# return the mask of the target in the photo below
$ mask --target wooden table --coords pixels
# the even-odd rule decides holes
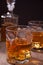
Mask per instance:
[[[6,46],[5,42],[0,42],[0,65],[9,65],[11,64],[7,63],[6,58],[6,51],[5,53],[6,49],[6,48],[5,44]],[[20,64],[16,63],[15,65],[43,65],[43,61],[40,61],[36,59],[32,58],[31,58],[30,62],[24,64]]]

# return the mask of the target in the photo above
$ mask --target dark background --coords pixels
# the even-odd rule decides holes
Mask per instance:
[[[16,6],[13,12],[19,16],[19,24],[27,24],[28,21],[33,20],[42,20],[43,22],[43,0],[16,0],[16,2],[15,6]],[[6,13],[8,10],[6,4],[6,0],[0,0],[0,16],[2,15]],[[0,19],[0,25],[2,23],[1,18],[1,16]]]

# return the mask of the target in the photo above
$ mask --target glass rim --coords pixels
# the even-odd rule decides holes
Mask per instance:
[[[43,28],[43,21],[37,20],[30,20],[29,22],[28,20],[28,25],[31,26],[35,26]]]
[[[20,28],[18,27],[23,28],[30,28],[30,26],[28,25],[15,25],[13,26],[8,26],[6,27],[6,31],[14,31],[13,27],[14,28]],[[11,30],[11,28],[12,28],[12,29]]]

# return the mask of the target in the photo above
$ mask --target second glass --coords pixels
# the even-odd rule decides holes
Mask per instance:
[[[31,46],[32,39],[32,35],[30,30],[28,26],[24,25],[20,25],[16,26],[10,26],[6,28],[6,42],[7,56],[7,61],[11,64],[15,64],[16,62],[23,63],[29,61],[29,60],[31,57],[31,53],[30,52],[32,47]]]
[[[43,49],[43,28],[42,27],[43,23],[41,26],[41,21],[29,21],[28,24],[28,26],[29,24],[33,35],[32,46],[34,48],[38,50],[38,49],[41,50]]]

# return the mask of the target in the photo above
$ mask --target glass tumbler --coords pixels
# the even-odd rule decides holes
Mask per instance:
[[[6,29],[6,49],[7,57],[7,61],[11,64],[15,64],[16,62],[23,63],[29,61],[29,60],[31,57],[31,50],[32,46],[31,48],[32,36],[31,31],[29,27],[30,26],[23,25],[19,25],[17,26],[8,26]]]
[[[41,26],[41,21],[30,21],[28,22],[30,25],[33,37],[32,44],[32,46],[33,48],[39,50],[37,49],[42,50],[43,48],[43,26],[42,28],[43,23]]]

